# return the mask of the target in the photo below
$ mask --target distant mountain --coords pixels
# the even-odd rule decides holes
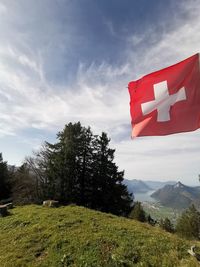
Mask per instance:
[[[172,185],[177,183],[174,181],[169,181],[165,182],[157,181],[144,181],[137,179],[127,180],[129,179],[124,179],[124,183],[128,188],[129,192],[134,193],[144,193],[152,190],[156,190],[163,187],[164,186],[168,184]]]
[[[146,185],[147,185],[151,188],[155,190],[159,189],[165,186],[166,185],[173,185],[177,183],[176,181],[165,181],[167,182],[163,181],[144,181]]]
[[[124,183],[127,187],[129,192],[132,193],[144,193],[149,191],[153,189],[151,188],[144,182],[140,180],[134,179],[132,180],[124,179]]]
[[[192,204],[200,205],[200,187],[190,187],[185,185],[180,182],[175,183],[177,184],[171,185],[165,185],[163,188],[159,189],[151,195],[153,198],[159,200],[162,205],[178,209],[181,209],[186,208]]]

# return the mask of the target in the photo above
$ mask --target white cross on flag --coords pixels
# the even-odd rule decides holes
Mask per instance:
[[[130,95],[130,109],[132,120],[132,137],[141,136],[165,135],[182,132],[193,131],[200,128],[200,75],[199,54],[195,55],[167,68],[163,69],[147,75],[136,81],[130,82],[128,86]]]

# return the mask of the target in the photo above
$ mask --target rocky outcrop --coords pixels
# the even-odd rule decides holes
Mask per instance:
[[[43,201],[43,206],[46,207],[58,207],[59,205],[59,201],[53,200],[47,200]]]

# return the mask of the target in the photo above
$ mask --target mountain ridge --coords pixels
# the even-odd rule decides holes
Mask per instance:
[[[190,187],[192,186],[187,186],[182,183],[179,181],[174,185],[166,185],[162,188],[156,191],[151,195],[154,199],[159,200],[162,205],[173,208],[180,209],[184,209],[188,207],[193,204],[194,204],[198,206],[200,205],[200,186]]]
[[[129,192],[134,194],[135,193],[144,193],[149,191],[153,189],[147,185],[144,181],[136,179],[128,180],[129,179],[124,179],[124,183],[127,187]]]
[[[157,181],[147,180],[134,179],[130,180],[128,179],[124,179],[123,183],[127,186],[129,192],[134,194],[135,193],[147,193],[145,192],[156,190],[163,187],[164,185],[169,184],[174,184],[177,182],[173,181]]]

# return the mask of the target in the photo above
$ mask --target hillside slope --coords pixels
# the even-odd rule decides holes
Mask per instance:
[[[0,219],[0,266],[9,267],[35,266],[52,267],[66,266],[81,267],[143,266],[151,266],[155,267],[168,266],[198,266],[195,259],[191,258],[187,253],[187,249],[190,248],[191,243],[159,229],[131,220],[90,210],[82,207],[70,206],[55,208],[48,208],[32,205],[30,206],[18,207],[12,210],[11,215]]]

